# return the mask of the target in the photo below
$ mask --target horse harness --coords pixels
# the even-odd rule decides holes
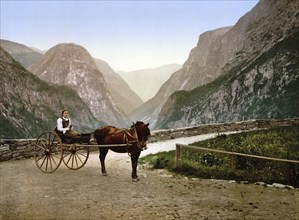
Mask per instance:
[[[134,128],[134,137],[133,135],[129,133],[129,129],[121,129],[111,134],[108,135],[113,135],[111,136],[121,133],[125,134],[123,136],[123,142],[127,144],[126,149],[129,155],[130,156],[131,156],[128,150],[130,146],[131,143],[137,143],[138,148],[142,150],[143,150],[139,141],[137,131],[135,125],[133,126]],[[127,137],[130,137],[134,139],[134,141],[129,141],[129,138]]]

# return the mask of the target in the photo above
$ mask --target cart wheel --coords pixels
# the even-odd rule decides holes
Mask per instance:
[[[38,168],[42,171],[46,173],[52,173],[57,170],[61,163],[62,159],[63,151],[60,138],[59,137],[56,133],[49,131],[42,133],[38,138],[36,142],[34,153],[35,162]]]
[[[66,166],[70,169],[75,170],[77,170],[83,167],[86,163],[88,159],[89,155],[89,149],[87,146],[81,145],[72,145],[70,146],[66,146],[63,151],[63,161]]]

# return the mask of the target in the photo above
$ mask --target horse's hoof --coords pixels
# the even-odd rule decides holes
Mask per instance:
[[[107,176],[109,174],[105,173],[102,173],[103,176]]]
[[[138,178],[133,178],[132,180],[133,182],[137,182],[141,180]]]

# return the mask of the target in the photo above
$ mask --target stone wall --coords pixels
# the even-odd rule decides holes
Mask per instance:
[[[264,129],[276,127],[287,126],[299,126],[299,118],[293,118],[295,119],[269,120],[253,120],[237,122],[233,122],[217,124],[210,124],[202,125],[194,127],[181,128],[177,129],[157,130],[152,132],[152,135],[149,142],[157,142],[157,141],[173,139],[180,137],[185,137],[211,133],[222,133],[232,131],[242,131],[258,129]]]
[[[0,142],[0,161],[4,161],[12,159],[16,159],[29,158],[33,156],[34,156],[34,144],[36,141],[36,139],[1,139]]]
[[[174,139],[180,137],[185,137],[211,133],[222,133],[232,131],[241,131],[259,129],[264,129],[276,127],[287,126],[299,126],[299,117],[294,119],[270,120],[255,120],[236,122],[217,124],[199,125],[201,126],[183,128],[177,129],[157,130],[153,131],[151,136],[149,142],[155,142],[165,140]],[[37,139],[0,139],[0,161],[5,161],[14,159],[31,158],[34,154],[34,146]]]

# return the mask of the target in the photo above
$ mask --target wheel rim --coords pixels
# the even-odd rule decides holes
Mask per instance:
[[[85,146],[79,145],[81,146],[72,145],[71,146],[65,147],[63,153],[63,161],[66,166],[70,169],[75,170],[82,168],[86,163],[89,156],[89,148]]]
[[[35,162],[38,168],[42,171],[46,173],[51,173],[57,170],[61,163],[62,159],[62,152],[61,141],[57,134],[53,132],[43,132],[38,138],[36,142],[34,154]]]

